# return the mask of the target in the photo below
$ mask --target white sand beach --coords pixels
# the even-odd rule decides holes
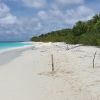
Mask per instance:
[[[76,45],[68,45],[64,43],[35,43],[34,41],[33,46],[35,47],[27,47],[22,50],[23,49],[12,50],[8,52],[0,53],[0,100],[100,100],[100,48],[98,48],[90,46],[80,46],[76,48],[71,49],[73,47]],[[54,57],[54,61],[55,73],[51,73],[51,55],[52,53]],[[92,62],[95,51],[97,51],[95,62],[95,67],[93,70],[93,66]],[[68,48],[70,48],[70,49],[69,51]]]

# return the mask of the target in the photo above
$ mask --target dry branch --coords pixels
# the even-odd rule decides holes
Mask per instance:
[[[69,48],[67,44],[67,49],[65,50],[69,50],[77,48],[84,45],[81,44],[70,48]]]

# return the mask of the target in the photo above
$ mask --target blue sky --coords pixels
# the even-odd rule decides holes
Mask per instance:
[[[98,13],[99,13],[100,8],[99,3],[100,5],[100,0],[0,0],[0,41],[9,41],[24,40],[28,40],[34,35],[36,35],[59,29],[72,27],[75,23],[76,22],[79,20],[85,21],[90,19],[93,16]]]

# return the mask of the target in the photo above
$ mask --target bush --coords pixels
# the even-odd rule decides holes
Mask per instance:
[[[86,34],[84,34],[81,36],[80,37],[79,43],[81,44],[88,45],[92,45],[97,46],[95,45],[100,45],[99,43],[100,39],[98,40],[96,35]]]

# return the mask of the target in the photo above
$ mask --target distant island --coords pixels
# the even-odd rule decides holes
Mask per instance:
[[[31,40],[37,42],[65,42],[69,44],[80,44],[87,45],[100,46],[100,14],[96,14],[98,15],[93,16],[93,18],[87,21],[79,21],[72,27],[74,28],[67,29],[69,28],[64,29],[51,32],[47,33],[48,34],[43,34],[39,36],[33,36]]]

